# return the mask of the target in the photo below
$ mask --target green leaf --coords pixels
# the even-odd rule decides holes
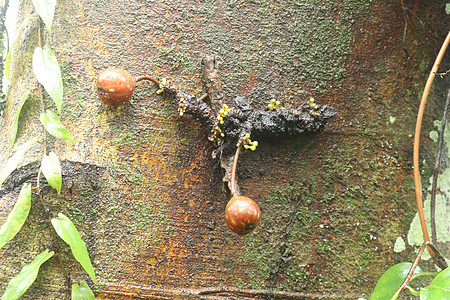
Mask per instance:
[[[14,39],[10,45],[5,61],[4,68],[5,75],[7,79],[9,79],[10,69],[11,58],[12,54],[12,50],[14,47],[17,40],[17,38],[14,38]],[[24,27],[28,22],[30,19],[30,17],[26,17],[18,29],[17,32],[16,36],[20,36],[21,32]]]
[[[46,113],[41,113],[40,118],[41,123],[43,124],[49,134],[58,138],[75,142],[75,141],[70,133],[64,126],[61,122],[58,116],[53,112],[47,109]]]
[[[58,235],[69,245],[74,256],[80,263],[95,283],[97,283],[95,277],[95,273],[90,260],[87,250],[86,245],[80,236],[77,230],[71,220],[61,213],[58,214],[59,219],[55,219],[55,218],[51,220],[53,226]]]
[[[31,185],[25,183],[22,187],[18,198],[12,210],[9,214],[5,223],[1,226],[0,231],[0,249],[17,234],[20,230],[27,218],[30,210],[31,204]]]
[[[25,102],[29,97],[31,92],[31,89],[29,89],[22,98],[19,104],[14,121],[13,125],[13,129],[11,137],[11,146],[15,146],[14,145],[16,139],[18,128],[20,113],[23,106]]]
[[[381,300],[391,299],[396,292],[398,288],[402,285],[412,265],[412,263],[403,262],[395,265],[389,268],[381,277],[378,281],[372,294],[368,300],[383,299]],[[417,266],[412,276],[422,273],[422,270]]]
[[[0,172],[0,187],[6,179],[16,168],[21,161],[23,157],[27,150],[31,147],[33,143],[37,141],[37,138],[33,138],[19,147],[14,155],[10,157],[6,163],[2,168]]]
[[[57,60],[54,54],[48,45],[45,45],[43,49],[39,47],[36,48],[33,55],[32,62],[33,70],[37,79],[44,87],[55,103],[57,107],[59,113],[61,113],[62,102],[63,98],[63,86],[60,68]]]
[[[71,299],[74,300],[95,300],[95,298],[94,294],[87,284],[85,282],[81,282],[79,287],[76,283],[72,285],[72,290]]]
[[[429,286],[421,289],[420,296],[422,300],[427,299],[450,299],[450,268],[447,268],[440,272],[434,279]]]
[[[45,251],[40,254],[29,264],[23,267],[19,274],[9,281],[4,294],[1,299],[8,300],[12,300],[19,299],[31,285],[35,280],[37,276],[40,266],[46,261],[53,256],[54,252],[46,249]]]
[[[4,70],[6,78],[9,79],[10,72],[11,58],[12,44],[9,48],[5,61],[4,66]]]
[[[45,24],[49,32],[51,31],[51,27],[54,15],[55,8],[56,4],[56,0],[32,0],[34,6],[39,15]]]
[[[60,193],[62,184],[61,170],[61,166],[59,160],[57,156],[54,152],[50,152],[48,156],[46,154],[43,158],[41,163],[42,169],[42,171],[48,183],[54,188],[58,191],[58,195]]]

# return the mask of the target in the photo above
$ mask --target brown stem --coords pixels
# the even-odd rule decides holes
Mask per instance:
[[[237,191],[236,190],[236,181],[235,183],[237,165],[240,152],[240,151],[242,147],[243,146],[239,145],[236,150],[235,157],[234,155],[234,160],[232,169],[231,180],[231,188],[230,186],[232,196],[234,196],[238,195]]]
[[[404,281],[400,287],[398,289],[396,293],[397,296],[402,290],[406,288],[406,287],[409,283],[412,277],[420,259],[425,249],[431,242],[429,241],[425,241],[419,249],[419,250],[413,263]]]
[[[208,97],[208,93],[203,94],[200,98],[197,98],[202,101],[207,97]]]
[[[160,84],[160,82],[154,78],[150,76],[144,75],[142,76],[138,76],[140,77],[135,78],[136,82],[138,82],[142,80],[148,80],[153,82],[159,86]]]
[[[416,202],[423,234],[424,240],[426,241],[430,241],[430,239],[426,225],[425,218],[423,210],[422,195],[422,190],[419,169],[419,156],[420,134],[423,115],[428,95],[434,78],[447,47],[450,42],[450,32],[449,32],[442,46],[427,80],[424,90],[419,108],[417,119],[416,126],[414,141],[413,163],[414,167],[414,178],[415,186]],[[433,256],[432,250],[428,248],[431,255]]]

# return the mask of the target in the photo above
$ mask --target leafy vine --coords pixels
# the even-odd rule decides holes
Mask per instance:
[[[50,35],[56,5],[56,1],[32,0],[34,7],[39,16],[35,21],[29,15],[19,28],[19,32],[30,22],[37,24],[36,28],[38,35],[37,44],[32,57],[32,68],[38,83],[34,88],[29,88],[20,100],[13,125],[13,130],[11,136],[11,146],[15,145],[19,124],[20,111],[27,100],[34,95],[38,98],[41,110],[40,121],[43,127],[43,133],[41,137],[35,137],[19,146],[16,151],[7,161],[0,173],[0,186],[17,167],[28,150],[37,143],[41,146],[42,156],[35,186],[29,183],[24,183],[22,187],[17,200],[6,221],[0,228],[0,248],[10,241],[20,230],[27,218],[31,207],[32,193],[36,194],[40,201],[52,238],[53,251],[46,249],[36,256],[31,263],[24,266],[18,275],[10,280],[1,299],[17,299],[21,297],[36,279],[40,266],[51,258],[57,258],[59,266],[67,284],[67,293],[71,293],[72,299],[95,299],[93,292],[85,282],[79,284],[72,284],[70,276],[61,259],[61,252],[58,246],[57,235],[69,245],[74,256],[91,278],[93,282],[97,283],[94,270],[89,257],[86,246],[73,223],[70,219],[60,212],[57,218],[52,218],[42,195],[41,186],[41,180],[42,174],[50,186],[60,193],[62,184],[61,167],[59,159],[56,153],[48,150],[47,139],[47,134],[63,140],[75,142],[72,136],[62,123],[59,117],[63,108],[63,87],[60,66],[54,53],[48,44],[43,45],[42,22]],[[46,108],[43,95],[44,90],[55,103],[58,113]],[[8,79],[10,73],[12,50],[11,46],[5,61],[5,73]]]

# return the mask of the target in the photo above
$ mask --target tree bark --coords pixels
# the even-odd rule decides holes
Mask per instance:
[[[85,280],[100,299],[244,299],[367,298],[381,274],[396,262],[408,260],[412,247],[401,253],[393,253],[395,237],[405,235],[415,212],[412,178],[412,137],[420,93],[440,45],[448,30],[448,16],[439,1],[321,1],[317,0],[281,1],[94,1],[73,0],[58,2],[51,34],[44,33],[44,41],[52,47],[62,67],[65,96],[61,118],[77,143],[49,138],[48,149],[57,153],[62,161],[63,187],[60,195],[44,184],[43,194],[52,218],[61,211],[74,222],[87,246],[100,284],[95,285],[71,255],[69,247],[59,240],[62,258],[74,284]],[[256,151],[245,151],[240,157],[237,173],[241,193],[257,202],[262,212],[261,222],[253,233],[242,238],[229,231],[224,220],[224,211],[231,194],[225,185],[219,157],[213,158],[214,145],[207,139],[210,132],[199,120],[188,116],[180,117],[171,96],[156,94],[158,87],[140,81],[130,102],[116,108],[105,106],[95,94],[95,78],[100,71],[109,67],[125,68],[134,76],[149,75],[159,79],[165,78],[180,89],[199,97],[203,94],[201,59],[212,54],[217,58],[222,90],[220,101],[233,108],[235,96],[244,95],[252,108],[263,110],[272,98],[279,99],[286,108],[297,108],[313,96],[318,104],[336,107],[339,113],[319,132],[288,136],[262,137]],[[36,24],[32,23],[23,30],[15,49],[0,136],[0,166],[15,152],[9,141],[18,103],[25,90],[37,86],[31,67],[31,56],[37,44]],[[30,215],[20,233],[0,251],[0,295],[4,292],[7,282],[45,248],[54,249],[39,200],[34,194]],[[0,225],[6,219],[24,182],[35,183],[43,148],[38,144],[28,152],[21,165],[0,188]],[[27,299],[63,299],[68,297],[64,278],[55,258],[43,265],[36,281],[22,298]],[[21,112],[17,145],[44,133],[39,121],[40,107],[32,96]],[[432,121],[440,118],[448,76],[437,80],[429,101],[430,109],[424,120],[424,134],[432,130]],[[30,1],[22,1],[19,22],[29,15],[36,16]],[[45,99],[45,106],[55,111],[51,99]],[[423,147],[431,153],[433,146],[425,141]],[[442,65],[443,71],[449,66],[447,54]]]

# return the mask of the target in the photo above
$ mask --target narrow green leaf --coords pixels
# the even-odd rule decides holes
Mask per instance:
[[[79,287],[76,283],[72,285],[72,290],[71,299],[74,300],[95,300],[95,298],[94,294],[87,284],[85,282],[81,282]]]
[[[2,168],[0,172],[0,187],[6,179],[11,173],[18,166],[27,150],[33,145],[33,143],[37,141],[37,138],[33,138],[19,147],[14,155],[10,157],[6,163]]]
[[[49,46],[45,44],[44,49],[38,47],[36,48],[33,55],[32,62],[33,70],[37,79],[44,87],[55,103],[57,107],[59,113],[61,113],[62,102],[63,98],[63,86],[60,68],[57,60],[53,52]]]
[[[8,52],[5,60],[4,69],[5,75],[7,79],[9,79],[11,59],[12,54],[12,50],[15,46],[15,44],[17,40],[17,38],[14,38],[14,39],[10,44]],[[20,36],[23,28],[27,24],[30,19],[30,17],[26,17],[18,29],[17,32],[16,36]]]
[[[9,281],[4,294],[1,299],[4,300],[12,300],[19,299],[31,285],[35,280],[37,276],[40,266],[50,258],[53,256],[54,252],[46,249],[45,251],[40,254],[29,264],[23,267],[19,274]]]
[[[20,113],[23,106],[25,102],[29,97],[31,92],[31,89],[29,89],[22,98],[17,109],[16,114],[13,125],[13,129],[11,137],[11,146],[15,146],[14,145],[16,138],[18,129],[19,119]]]
[[[421,300],[436,299],[450,299],[450,268],[448,267],[440,272],[434,279],[428,287],[422,288],[420,294]]]
[[[48,156],[46,154],[43,158],[41,163],[42,169],[42,171],[47,181],[50,185],[51,186],[57,190],[58,194],[60,193],[62,184],[61,170],[61,166],[59,160],[57,156],[54,152],[50,152]]]
[[[11,58],[12,44],[9,48],[5,61],[4,66],[4,70],[6,78],[9,79],[10,72]]]
[[[54,15],[55,8],[56,4],[56,0],[32,0],[34,6],[36,10],[46,26],[48,31],[51,32],[51,27]]]
[[[41,113],[40,118],[41,123],[43,124],[49,134],[58,138],[75,142],[75,141],[70,133],[64,126],[61,122],[58,116],[53,112],[47,109],[46,113]]]
[[[26,220],[28,216],[30,210],[31,204],[31,185],[25,183],[22,187],[18,198],[12,210],[9,214],[5,223],[1,226],[0,231],[0,249],[17,234]]]
[[[80,236],[77,230],[71,220],[64,215],[60,213],[58,215],[59,220],[55,218],[51,220],[53,226],[58,235],[69,245],[74,256],[78,260],[82,266],[90,276],[96,284],[95,273],[90,260],[87,250],[86,245]]]
[[[403,262],[395,265],[391,267],[382,275],[378,281],[372,294],[369,299],[370,300],[380,299],[381,300],[391,299],[401,285],[405,279],[412,265],[412,263]],[[417,275],[423,272],[418,265],[412,275]]]

